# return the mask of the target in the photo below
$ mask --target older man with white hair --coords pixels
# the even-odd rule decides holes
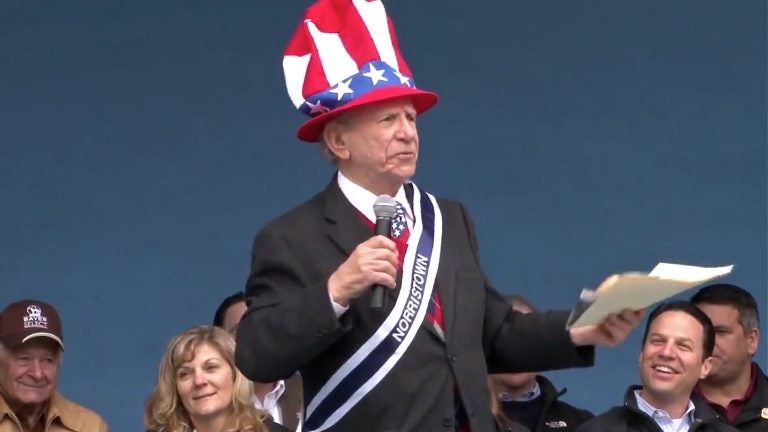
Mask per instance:
[[[0,399],[0,432],[108,432],[107,424],[96,413],[64,398],[57,390],[58,374],[64,347],[61,322],[58,312],[49,304],[35,300],[23,300],[8,305],[0,315]]]
[[[304,381],[305,415],[302,431],[372,431],[425,432],[462,431],[484,432],[496,429],[489,405],[485,373],[541,370],[592,365],[595,345],[615,345],[622,341],[641,318],[635,310],[612,315],[599,325],[566,330],[568,312],[524,315],[512,312],[504,298],[490,285],[480,266],[475,232],[466,208],[457,201],[437,199],[412,182],[420,152],[417,117],[437,103],[437,94],[416,88],[381,0],[320,0],[310,7],[289,44],[283,62],[289,95],[299,110],[312,117],[297,130],[299,139],[318,143],[338,169],[325,190],[264,227],[255,239],[247,289],[249,307],[237,331],[236,362],[250,380],[266,382],[284,379],[300,371]],[[373,234],[391,231],[391,236]]]

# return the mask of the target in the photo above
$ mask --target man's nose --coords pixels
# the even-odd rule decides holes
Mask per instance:
[[[28,371],[28,375],[35,379],[36,380],[40,380],[44,378],[43,368],[41,366],[40,361],[32,361],[29,367]]]
[[[667,358],[671,358],[675,356],[677,348],[674,342],[669,342],[663,345],[661,352],[660,350],[660,355],[661,355]]]
[[[415,137],[416,133],[416,127],[415,123],[411,119],[404,115],[401,115],[398,120],[398,130],[399,138],[407,140],[411,140]]]

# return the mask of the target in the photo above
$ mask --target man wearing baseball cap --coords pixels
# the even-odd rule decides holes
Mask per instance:
[[[254,240],[251,271],[246,290],[250,305],[237,331],[236,362],[241,371],[253,381],[268,382],[286,378],[299,370],[304,380],[305,414],[302,432],[370,430],[408,432],[468,431],[485,432],[497,429],[490,411],[485,373],[547,370],[593,364],[594,345],[618,345],[641,318],[634,310],[611,315],[599,325],[566,330],[568,312],[513,314],[504,298],[490,286],[480,266],[474,229],[465,207],[456,201],[436,198],[411,182],[419,155],[417,117],[438,103],[437,94],[417,88],[399,47],[393,26],[380,0],[319,0],[307,10],[286,50],[283,65],[288,93],[296,109],[310,117],[296,132],[300,140],[317,143],[338,169],[325,190],[264,227]],[[391,236],[372,235],[376,232],[391,231]]]
[[[61,320],[56,310],[49,304],[35,300],[21,300],[7,306],[0,315],[0,432],[57,432],[62,431],[105,432],[109,429],[99,415],[65,398],[56,390],[58,373],[61,362],[61,354],[64,348]]]

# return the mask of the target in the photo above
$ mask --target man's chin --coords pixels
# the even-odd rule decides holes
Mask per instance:
[[[644,386],[644,392],[651,394],[654,399],[665,401],[673,398],[680,383],[677,381],[673,382],[653,382],[648,385]]]
[[[714,370],[713,368],[707,376],[700,381],[706,384],[714,386],[718,386],[732,382],[735,378],[729,377],[723,374],[721,370]]]
[[[31,406],[38,405],[47,401],[51,396],[51,392],[43,390],[38,391],[31,391],[19,392],[17,400],[20,405],[25,406],[23,405]]]

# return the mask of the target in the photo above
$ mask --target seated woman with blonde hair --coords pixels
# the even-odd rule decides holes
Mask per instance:
[[[267,419],[266,415],[257,411],[251,400],[252,390],[250,381],[241,374],[234,365],[235,342],[227,332],[217,327],[199,326],[186,330],[171,340],[161,361],[156,385],[147,402],[143,421],[146,429],[151,432],[289,432],[285,428]]]

